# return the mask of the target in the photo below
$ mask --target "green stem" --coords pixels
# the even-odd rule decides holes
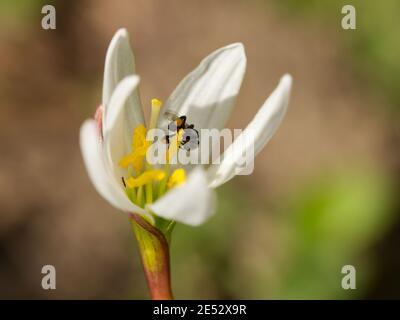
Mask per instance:
[[[173,298],[171,288],[170,276],[169,245],[163,233],[142,218],[137,214],[130,214],[130,219],[132,227],[139,245],[139,249],[146,278],[152,300],[172,300]]]
[[[164,179],[160,181],[158,193],[158,198],[162,196],[165,192],[168,178],[170,171],[170,165],[168,162],[165,166],[164,171],[165,171],[165,175]]]

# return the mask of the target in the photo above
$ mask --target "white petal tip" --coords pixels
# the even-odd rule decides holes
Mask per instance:
[[[286,88],[288,89],[286,90],[290,90],[292,85],[293,80],[291,75],[290,74],[286,74],[283,76],[282,77],[280,81],[280,84]]]
[[[109,55],[111,55],[117,47],[121,45],[121,43],[129,41],[129,35],[128,31],[124,28],[120,28],[122,29],[117,30],[112,39],[110,43],[108,51]]]
[[[140,80],[140,76],[138,75],[132,75],[128,76],[124,79],[122,80],[132,84],[132,86],[138,84]]]
[[[106,115],[104,131],[104,136],[108,135],[111,131],[114,126],[121,111],[125,105],[127,100],[129,97],[139,84],[140,78],[138,75],[131,75],[124,78],[117,86],[110,100],[109,109]]]
[[[224,48],[227,49],[237,51],[237,53],[244,56],[245,58],[245,49],[243,43],[237,42],[238,43],[233,43],[229,45],[228,45]]]
[[[117,38],[125,38],[129,37],[129,34],[126,28],[121,28],[116,31],[118,32],[116,32],[114,37]]]
[[[229,47],[237,49],[244,50],[244,46],[243,43],[239,42],[235,42],[237,43],[233,43],[227,46]]]
[[[130,75],[121,80],[116,89],[117,91],[117,89],[124,92],[127,95],[129,95],[131,91],[132,91],[136,88],[140,81],[140,77],[137,75]]]
[[[148,207],[152,211],[157,215],[166,219],[174,220],[192,226],[197,226],[202,224],[215,213],[215,195],[213,190],[209,188],[206,173],[200,168],[195,168],[190,174],[185,184],[168,191],[164,196]]]
[[[216,51],[214,51],[214,54],[221,53],[226,53],[230,55],[232,54],[235,55],[244,61],[246,61],[246,57],[244,45],[242,43],[238,42],[237,43],[233,43],[225,46],[221,48]]]

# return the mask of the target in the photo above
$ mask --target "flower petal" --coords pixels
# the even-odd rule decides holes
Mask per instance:
[[[134,74],[123,79],[118,85],[114,91],[109,103],[109,112],[107,115],[106,125],[103,130],[104,140],[104,157],[112,171],[116,182],[122,187],[121,177],[123,177],[126,172],[119,165],[120,160],[131,151],[131,140],[133,129],[141,124],[136,118],[132,123],[127,122],[127,116],[125,112],[129,97],[136,88],[139,82],[139,77]]]
[[[278,86],[266,101],[246,128],[225,151],[222,156],[220,164],[210,166],[207,173],[210,180],[210,187],[217,187],[231,179],[241,170],[238,157],[241,157],[244,152],[247,152],[254,147],[254,157],[261,151],[276,131],[282,120],[286,112],[288,105],[292,82],[292,78],[289,74],[282,77]],[[250,139],[240,139],[247,135]]]
[[[112,205],[117,208],[124,211],[145,214],[145,211],[131,202],[124,193],[121,187],[116,184],[114,178],[110,176],[109,171],[104,161],[103,157],[101,141],[99,137],[95,121],[91,119],[85,121],[82,125],[80,131],[80,145],[85,165],[92,183],[101,196]]]
[[[135,65],[134,58],[129,41],[129,35],[126,29],[119,29],[114,36],[108,48],[106,56],[105,65],[103,85],[103,104],[104,108],[103,121],[103,127],[106,127],[107,115],[110,110],[109,103],[113,93],[119,82],[124,78],[135,73]],[[126,114],[128,119],[132,119],[138,122],[144,122],[143,112],[141,106],[138,90],[135,90],[131,95],[127,103]]]
[[[166,219],[175,220],[190,225],[196,226],[201,224],[207,220],[214,212],[215,208],[215,191],[208,187],[208,183],[205,171],[199,167],[191,172],[186,182],[183,184],[172,189],[154,203],[146,207],[157,215]]]
[[[135,75],[130,75],[121,80],[115,89],[111,98],[108,104],[108,111],[104,118],[106,118],[106,122],[103,128],[104,136],[111,132],[117,125],[120,125],[119,121],[123,120],[127,120],[128,115],[124,112],[127,107],[128,101],[133,92],[135,91],[138,85],[140,80],[139,76]],[[142,123],[143,125],[143,120],[135,118],[136,125]],[[133,135],[131,130],[131,132],[129,132],[129,136]]]
[[[214,52],[208,56],[200,63],[198,67],[183,79],[167,101],[162,111],[164,113],[168,111],[175,113],[180,116],[186,114],[189,124],[193,123],[198,128],[223,128],[229,117],[236,97],[239,91],[246,67],[246,58],[243,45],[240,43],[235,43],[222,48]],[[165,128],[169,122],[167,118],[161,116],[158,124],[160,128]]]

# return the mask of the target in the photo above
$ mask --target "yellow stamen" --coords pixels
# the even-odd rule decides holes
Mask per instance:
[[[146,127],[142,124],[139,124],[134,130],[132,137],[132,150],[136,149],[149,144],[148,140],[147,142],[146,139],[146,135],[147,131]]]
[[[172,188],[178,186],[182,184],[186,181],[186,173],[184,169],[180,168],[179,169],[175,169],[169,178],[167,185],[168,188]]]
[[[151,110],[150,121],[149,130],[155,129],[156,127],[162,104],[163,103],[159,100],[155,98],[151,100]],[[146,202],[148,203],[152,203],[153,201],[153,186],[152,182],[150,182],[146,184]],[[147,170],[151,170],[152,166],[148,163],[146,163],[146,168]],[[153,136],[148,137],[151,141],[155,139],[154,138]],[[151,131],[150,134],[152,134]]]
[[[150,124],[148,130],[142,123],[133,130],[131,146],[131,152],[123,157],[119,162],[120,167],[127,169],[127,178],[122,179],[128,196],[133,202],[141,207],[152,202],[164,194],[167,190],[184,183],[186,179],[186,175],[184,169],[175,169],[170,176],[171,158],[178,153],[184,133],[183,129],[179,130],[174,136],[170,137],[166,157],[168,162],[163,169],[153,169],[152,165],[146,161],[146,154],[153,141],[152,137],[149,137],[149,130],[156,128],[162,105],[161,101],[157,99],[151,99],[151,109]]]
[[[143,165],[143,161],[146,155],[147,150],[150,146],[150,142],[146,140],[146,136],[147,130],[145,126],[142,124],[135,128],[132,137],[132,152],[124,157],[120,160],[119,164],[122,168],[126,168],[130,165],[132,165],[136,172],[141,172]]]
[[[157,169],[153,169],[155,170],[148,170],[144,172],[136,178],[132,177],[129,178],[125,180],[126,184],[128,188],[134,188],[146,185],[146,184],[154,181],[158,181],[162,180],[165,176],[165,172],[161,170]]]
[[[151,100],[152,107],[161,107],[162,104],[161,100],[154,98]]]
[[[150,130],[156,128],[159,115],[161,109],[162,103],[160,100],[154,98],[154,99],[151,100],[151,112],[150,123],[149,128]]]

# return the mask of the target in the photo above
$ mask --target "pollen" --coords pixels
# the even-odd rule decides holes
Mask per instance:
[[[162,103],[159,99],[153,98],[151,101],[151,111],[150,120],[149,129],[153,129],[156,128],[157,123],[159,116],[162,104]]]
[[[119,165],[123,168],[128,168],[131,164],[137,173],[141,171],[143,166],[143,162],[146,155],[147,150],[150,146],[150,142],[146,140],[146,134],[147,130],[145,126],[142,124],[135,128],[132,137],[132,152],[125,156],[120,160]]]
[[[154,97],[151,101],[152,108],[153,107],[159,107],[157,108],[161,107],[162,103],[159,99],[155,98]]]
[[[153,170],[148,170],[144,172],[137,177],[136,178],[132,177],[129,178],[125,180],[125,182],[128,188],[135,188],[143,186],[154,181],[161,181],[165,176],[165,172],[162,170],[155,169]]]
[[[147,130],[145,126],[142,124],[140,124],[140,125],[136,127],[133,133],[132,140],[132,150],[148,145],[148,143],[146,140],[146,134]]]
[[[139,206],[144,208],[146,204],[151,204],[166,193],[170,189],[183,184],[186,180],[186,174],[184,169],[180,168],[170,172],[171,164],[171,158],[176,155],[182,143],[182,139],[185,132],[184,129],[180,129],[173,136],[169,137],[168,144],[168,148],[165,155],[167,162],[164,166],[156,167],[151,163],[147,161],[146,156],[148,150],[154,141],[151,130],[156,128],[162,105],[161,101],[157,99],[151,99],[151,109],[150,122],[148,128],[143,123],[134,128],[131,139],[131,151],[122,157],[119,162],[119,166],[126,170],[123,177],[121,178],[123,186],[127,195],[131,201]]]
[[[167,186],[169,189],[180,185],[184,183],[186,180],[186,173],[184,169],[180,168],[174,170],[168,180],[167,185]]]

